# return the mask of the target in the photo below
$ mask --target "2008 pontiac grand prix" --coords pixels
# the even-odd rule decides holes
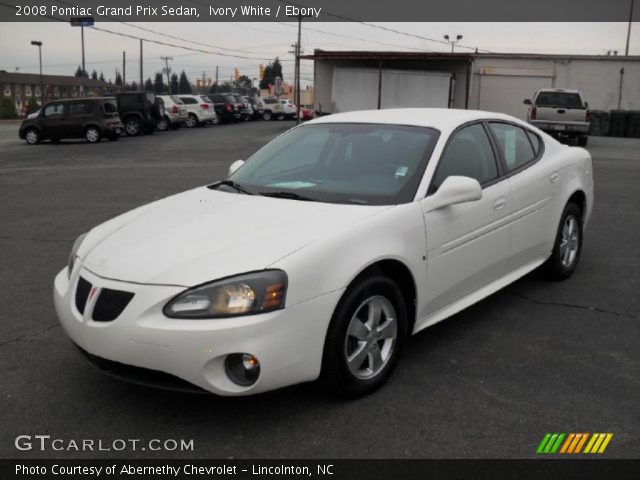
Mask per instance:
[[[571,276],[580,258],[583,232],[593,208],[592,160],[587,150],[563,145],[535,128],[506,114],[440,109],[400,109],[344,113],[323,117],[287,131],[246,160],[232,163],[229,178],[137,208],[90,230],[75,242],[67,266],[56,276],[54,290],[55,307],[63,327],[83,354],[107,373],[129,379],[178,388],[189,386],[224,395],[252,394],[319,378],[328,389],[344,395],[362,395],[380,386],[394,369],[408,336],[450,316],[541,266],[555,280]]]

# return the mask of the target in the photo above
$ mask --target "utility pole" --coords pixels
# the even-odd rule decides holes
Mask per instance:
[[[206,87],[206,73],[204,70],[202,73],[202,83],[203,93],[207,94]]]
[[[218,85],[219,77],[218,72],[219,72],[218,68],[220,67],[216,66],[215,81],[216,85]]]
[[[632,23],[634,6],[634,0],[631,0],[628,25],[627,37],[626,42],[625,55],[628,56],[629,54],[630,36]]]
[[[42,56],[41,51],[42,45],[42,41],[31,41],[31,45],[36,46],[38,47],[39,53],[39,72],[41,100],[41,106],[44,105],[44,88],[42,68]]]
[[[126,86],[126,53],[127,52],[123,51],[122,66],[122,74],[123,86]]]
[[[295,99],[294,101],[297,108],[296,123],[299,124],[300,122],[300,114],[301,110],[300,101],[300,64],[301,42],[301,33],[302,13],[298,17],[298,34],[296,46],[295,77]]]
[[[165,61],[165,66],[166,66],[165,70],[167,75],[168,84],[169,86],[171,82],[170,77],[170,71],[168,63],[169,61],[174,59],[171,57],[166,56],[162,56],[161,59]]]
[[[139,74],[140,76],[139,81],[140,79],[139,88],[144,91],[143,74],[143,40],[141,37],[140,42],[140,49],[139,70]]]

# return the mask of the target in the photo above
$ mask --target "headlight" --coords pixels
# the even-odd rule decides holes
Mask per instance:
[[[78,237],[74,243],[70,254],[68,260],[68,276],[70,279],[77,257],[77,252],[80,246],[87,234],[85,233]]]
[[[164,307],[163,311],[166,316],[173,318],[214,318],[257,314],[284,308],[287,285],[287,275],[281,270],[266,270],[222,279],[187,290],[174,298]]]

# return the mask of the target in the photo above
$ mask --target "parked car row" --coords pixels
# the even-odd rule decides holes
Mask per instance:
[[[115,94],[111,97],[95,97],[57,100],[46,103],[42,108],[25,119],[19,128],[19,137],[30,144],[37,144],[44,140],[50,140],[55,143],[65,138],[84,138],[90,143],[97,143],[103,138],[114,141],[123,133],[129,136],[153,133],[156,129],[160,131],[174,130],[184,126],[188,128],[201,127],[207,124],[227,123],[261,119],[295,119],[298,109],[286,100],[271,98],[248,97],[229,93],[202,95],[156,95],[150,92],[128,92]],[[304,109],[300,110],[301,119],[306,120],[314,116]]]

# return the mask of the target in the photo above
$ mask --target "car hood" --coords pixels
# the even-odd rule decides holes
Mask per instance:
[[[126,281],[150,284],[176,285],[188,287],[227,276],[266,268],[278,260],[326,235],[353,224],[391,207],[330,204],[222,192],[202,187],[151,204],[122,216],[122,220],[115,219],[99,227],[87,237],[91,244],[83,254],[83,266],[102,277]]]

